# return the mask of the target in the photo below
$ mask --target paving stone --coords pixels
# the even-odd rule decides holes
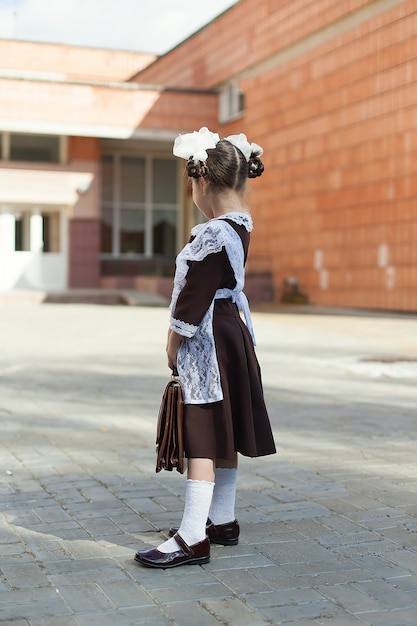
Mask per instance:
[[[75,612],[92,612],[114,608],[108,598],[104,595],[96,584],[92,583],[84,583],[81,585],[60,585],[57,590],[71,610]]]
[[[259,613],[272,622],[272,624],[291,623],[299,624],[304,620],[318,620],[321,618],[326,618],[328,623],[332,624],[332,619],[339,609],[334,604],[324,599],[318,602],[306,603],[274,607],[266,607],[258,610]]]
[[[105,581],[107,582],[122,581],[126,580],[126,576],[125,572],[121,570],[114,563],[114,567],[106,567],[102,569],[99,568],[95,570],[81,568],[77,571],[70,571],[62,573],[48,574],[48,577],[52,584],[54,586],[58,588],[63,585],[79,585],[88,583],[92,580],[99,584]]]
[[[154,605],[150,595],[136,583],[130,580],[125,580],[108,583],[103,582],[98,585],[102,592],[116,608],[137,607],[142,607],[148,605]]]
[[[82,524],[87,533],[94,537],[99,539],[104,537],[109,536],[123,535],[123,530],[118,527],[116,523],[111,520],[107,518],[99,518],[101,519],[88,520],[84,520]]]
[[[366,570],[358,569],[352,569],[354,570],[332,572],[312,573],[309,575],[300,575],[298,578],[301,585],[308,587],[312,586],[313,587],[325,585],[329,586],[346,583],[351,583],[367,581],[379,578],[376,572],[370,572]]]
[[[150,592],[157,604],[162,604],[174,602],[179,600],[184,601],[201,601],[210,598],[220,598],[232,596],[233,592],[229,588],[217,581],[213,581],[200,584],[188,584],[187,586],[174,589],[165,588],[155,589]]]
[[[292,576],[287,569],[276,565],[271,567],[255,568],[247,571],[249,573],[267,584],[269,588],[281,590],[305,588],[309,586],[308,584],[304,582],[300,576]],[[246,587],[246,593],[253,588],[250,587]],[[265,591],[268,589],[261,589],[261,591]],[[239,576],[239,572],[235,573]]]
[[[223,620],[219,621],[202,602],[194,603],[193,604],[191,609],[188,602],[182,602],[180,601],[164,606],[164,611],[169,618],[176,624],[183,626],[218,626],[221,624],[225,626],[230,623]]]
[[[275,607],[308,603],[319,602],[323,600],[323,595],[312,589],[301,588],[303,589],[272,590],[254,593],[246,593],[244,598],[247,603],[254,608],[258,608],[262,609],[266,607]]]
[[[41,587],[46,587],[50,584],[40,566],[35,563],[13,564],[9,562],[1,565],[1,571],[12,589],[19,589]]]
[[[405,548],[409,548],[417,550],[417,533],[412,532],[408,529],[401,526],[401,527],[379,529],[378,534],[388,539],[394,543],[398,546]]]
[[[77,622],[79,626],[116,626],[139,626],[143,625],[162,626],[172,626],[172,622],[158,607],[144,607],[140,607],[121,609],[114,611],[99,612],[82,614],[77,615]]]
[[[38,619],[30,619],[30,626],[78,626],[78,622],[76,620],[74,616],[62,616],[47,617],[43,617]],[[21,625],[13,623],[9,626],[19,626]],[[25,626],[29,623],[25,620]]]
[[[346,539],[346,545],[342,546],[335,546],[331,549],[338,554],[350,558],[355,556],[384,554],[387,555],[396,548],[392,542],[383,539],[354,543],[355,542],[349,543],[352,539],[348,537]]]
[[[27,588],[20,590],[12,590],[0,594],[0,620],[15,620],[24,619],[28,620],[32,619],[64,615],[68,615],[68,610],[59,596],[54,587],[44,588]]]
[[[318,618],[314,620],[314,624],[316,624],[319,626],[330,626],[330,624],[336,626],[363,626],[365,623],[360,616],[354,616],[345,611],[337,607],[333,613],[330,619],[327,617]],[[312,621],[309,621],[310,626]]]
[[[364,623],[373,626],[415,626],[416,622],[416,612],[415,607],[411,609],[399,609],[391,611],[383,610],[385,611],[374,611],[371,613],[361,613],[357,615]]]
[[[233,624],[233,626],[264,626],[268,623],[265,618],[246,604],[237,598],[226,598],[222,599],[205,600],[200,603],[206,610],[210,612],[217,621],[224,624]]]
[[[358,566],[354,562],[349,559],[340,557],[333,555],[333,559],[329,558],[325,560],[317,561],[309,561],[311,562],[285,564],[283,568],[293,576],[299,576],[304,577],[307,575],[313,576],[326,573],[327,574],[342,572],[355,572],[358,570]]]
[[[349,610],[352,614],[361,613],[367,611],[377,611],[382,609],[384,605],[379,601],[371,597],[364,591],[358,589],[359,582],[354,586],[351,584],[343,584],[321,587],[318,588],[321,593],[330,600],[334,602],[346,610]]]
[[[391,527],[401,521],[397,519],[406,517],[406,512],[402,509],[396,509],[389,507],[384,507],[373,510],[362,510],[351,513],[346,513],[345,516],[353,521],[358,522],[363,526],[373,528],[378,528]]]
[[[0,544],[0,554],[2,562],[4,562],[5,557],[9,555],[20,555],[26,553],[27,551],[26,545],[20,541],[18,537],[15,537],[16,541],[11,541],[10,545],[9,543]]]
[[[370,532],[365,530],[360,530],[360,531],[353,533],[336,534],[320,538],[320,543],[326,546],[336,548],[336,547],[351,546],[357,546],[361,544],[379,543],[382,539],[379,534]]]
[[[115,556],[132,555],[134,551],[133,546],[138,542],[135,536],[124,533],[121,535],[112,536],[110,535],[103,538],[97,538],[97,543],[101,545],[109,556],[113,557]]]
[[[43,540],[38,542],[32,541],[28,541],[26,538],[26,544],[30,550],[37,562],[41,563],[53,561],[62,560],[66,558],[70,558],[71,554],[69,550],[66,548],[65,543],[60,540]]]
[[[405,576],[394,577],[396,578],[389,579],[392,584],[395,588],[398,588],[413,594],[413,596],[417,594],[417,575],[403,575]]]
[[[254,317],[267,401],[277,442],[278,455],[256,459],[240,458],[236,512],[242,526],[238,547],[213,546],[210,564],[163,571],[141,567],[133,561],[134,550],[158,544],[172,524],[180,522],[184,501],[184,477],[174,473],[155,473],[154,435],[159,399],[166,382],[165,345],[167,312],[153,309],[62,305],[2,306],[3,324],[0,328],[3,361],[9,369],[2,377],[1,418],[4,414],[0,466],[9,468],[13,475],[3,475],[0,484],[0,565],[16,586],[22,582],[28,586],[13,590],[4,575],[0,579],[0,621],[31,626],[138,626],[243,624],[252,626],[278,624],[415,626],[417,587],[417,491],[415,459],[417,388],[413,380],[378,380],[350,372],[351,362],[363,355],[396,350],[400,341],[411,350],[409,337],[417,334],[417,320],[271,314]]]
[[[417,607],[417,599],[411,594],[403,591],[393,584],[393,581],[386,581],[375,580],[371,581],[358,582],[352,585],[357,589],[371,597],[376,599],[380,603],[387,608],[391,610],[398,608],[402,608]],[[417,608],[416,609],[416,616],[417,614]]]
[[[203,567],[208,571],[215,571],[235,569],[246,569],[262,567],[269,567],[275,564],[272,560],[261,554],[252,554],[254,555],[232,556],[234,555],[226,556],[220,556],[216,557],[212,556],[210,563],[204,565]]]
[[[97,559],[101,557],[107,557],[108,554],[104,546],[98,541],[88,540],[90,541],[80,540],[72,540],[65,543],[66,550],[73,562],[80,562],[85,559],[88,565],[88,559]],[[106,560],[107,565],[110,566],[112,562],[110,560]]]
[[[417,552],[396,549],[388,552],[385,556],[386,559],[396,564],[405,570],[407,570],[412,573],[417,573]]]
[[[254,523],[253,528],[245,525],[241,528],[240,543],[244,542],[247,546],[260,544],[264,546],[271,543],[276,544],[281,543],[294,542],[298,539],[302,539],[304,537],[296,532],[287,528],[283,530],[283,525],[277,526],[276,530],[268,530],[257,529],[257,525]],[[268,527],[271,525],[264,525],[264,527]]]
[[[28,621],[25,619],[13,619],[9,620],[7,619],[1,621],[2,626],[28,626]],[[75,622],[73,622],[73,625],[76,626]]]
[[[90,540],[91,536],[78,522],[75,521],[71,522],[64,522],[61,524],[50,524],[44,523],[37,525],[32,525],[30,529],[32,533],[38,533],[44,539],[47,534],[53,539],[59,538],[65,541],[80,540],[78,539]]]

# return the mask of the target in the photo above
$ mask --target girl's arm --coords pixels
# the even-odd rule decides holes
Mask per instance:
[[[168,333],[167,347],[166,349],[168,360],[168,368],[172,369],[176,367],[177,359],[177,354],[183,338],[182,336],[170,329],[169,328]]]

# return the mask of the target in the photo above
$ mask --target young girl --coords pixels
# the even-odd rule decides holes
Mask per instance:
[[[254,350],[255,342],[247,300],[243,292],[245,263],[247,257],[252,221],[246,205],[246,179],[260,176],[264,169],[261,159],[262,149],[257,144],[249,144],[244,134],[230,136],[220,141],[219,135],[203,128],[197,132],[181,135],[174,141],[174,155],[187,159],[186,171],[192,182],[193,201],[207,219],[206,223],[193,227],[190,241],[178,255],[171,305],[167,347],[168,364],[170,368],[177,367],[184,393],[184,428],[185,448],[188,464],[184,512],[180,527],[169,530],[172,537],[154,549],[136,553],[135,560],[146,566],[164,568],[208,562],[210,558],[210,543],[237,545],[239,537],[239,525],[235,517],[235,500],[237,469],[237,452],[250,457],[273,454],[275,447],[264,399],[259,366]],[[243,311],[246,323],[241,318],[239,310]]]

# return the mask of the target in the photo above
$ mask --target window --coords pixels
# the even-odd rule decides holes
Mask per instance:
[[[30,251],[30,212],[20,212],[15,214],[15,251]]]
[[[42,212],[42,216],[43,220],[42,224],[43,244],[43,253],[60,253],[60,213],[56,211],[54,212],[50,212]]]
[[[9,159],[12,161],[23,161],[44,162],[59,163],[59,137],[55,136],[28,135],[22,134],[12,134],[10,136],[10,148]]]
[[[177,162],[173,159],[151,156],[136,156],[116,153],[102,156],[102,209],[101,254],[124,258],[161,256],[167,258],[172,258],[176,255],[178,206],[177,195]]]
[[[0,155],[3,160],[32,162],[59,163],[66,160],[65,150],[66,144],[66,138],[59,136],[17,133],[8,133],[4,132],[0,137],[1,148]]]
[[[244,95],[236,81],[231,81],[222,88],[220,92],[220,110],[219,112],[220,122],[225,122],[233,120],[243,115],[244,111]]]
[[[60,215],[59,211],[51,211],[41,211],[41,223],[42,233],[38,235],[41,236],[42,247],[41,248],[43,253],[59,253],[61,244],[60,241]],[[23,252],[30,251],[31,247],[31,239],[33,236],[33,223],[31,219],[32,214],[31,210],[16,211],[14,215],[15,221],[15,245],[14,247],[16,252]]]

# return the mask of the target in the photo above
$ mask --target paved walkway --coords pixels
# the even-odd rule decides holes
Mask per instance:
[[[264,626],[272,624],[351,626],[401,626],[417,624],[417,363],[404,360],[396,363],[361,360],[380,357],[417,358],[417,319],[257,313],[253,315],[266,394],[279,454],[262,460],[241,459],[237,511],[243,529],[238,547],[213,546],[210,564],[163,571],[143,568],[133,563],[134,550],[157,544],[170,525],[181,519],[184,476],[154,472],[155,421],[160,397],[168,375],[164,357],[167,311],[163,308],[3,301],[0,305],[0,623],[4,626],[173,626]]]

